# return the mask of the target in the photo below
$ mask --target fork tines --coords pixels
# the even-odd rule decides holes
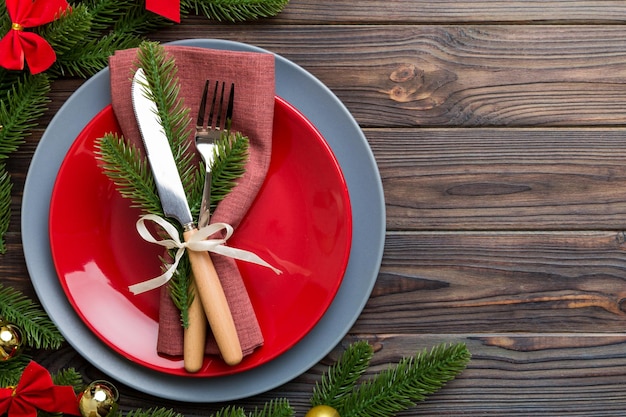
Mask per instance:
[[[208,79],[205,84],[197,118],[197,127],[204,129],[222,129],[226,127],[227,120],[232,119],[234,98],[234,83],[230,83],[230,88],[228,94],[226,109],[224,107],[225,92],[227,83],[218,81],[212,82]],[[207,112],[207,100],[208,102],[210,96],[210,106],[208,110],[208,118],[206,126],[204,123],[204,119]]]

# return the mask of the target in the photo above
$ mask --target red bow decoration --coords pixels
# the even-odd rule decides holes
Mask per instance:
[[[51,377],[47,370],[32,360],[24,370],[17,387],[0,388],[0,416],[8,412],[8,417],[37,417],[37,409],[52,413],[64,413],[76,415],[81,415],[78,406],[78,399],[72,386],[58,386],[54,385]]]
[[[146,9],[162,16],[177,23],[180,23],[180,0],[146,0]]]
[[[45,39],[36,33],[23,31],[26,28],[30,28],[49,23],[58,18],[70,7],[66,0],[6,0],[6,8],[13,25],[8,33],[0,40],[0,66],[10,70],[24,70],[24,61],[26,61],[32,74],[36,74],[46,70],[56,61],[56,55],[53,49]]]

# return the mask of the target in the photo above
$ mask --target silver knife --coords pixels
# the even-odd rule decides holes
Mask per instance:
[[[182,226],[184,231],[183,236],[186,242],[197,231],[189,207],[184,190],[168,140],[162,128],[156,104],[145,95],[150,90],[143,69],[139,68],[134,75],[131,92],[134,111],[163,209],[165,216],[176,219]],[[228,365],[237,365],[242,359],[242,351],[232,316],[224,292],[208,252],[199,252],[188,250],[188,254],[192,268],[196,290],[196,298],[199,298],[223,359]]]

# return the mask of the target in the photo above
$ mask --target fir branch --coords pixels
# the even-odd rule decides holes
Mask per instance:
[[[176,270],[172,278],[168,283],[171,298],[175,305],[180,311],[180,317],[181,325],[186,329],[189,325],[189,321],[188,308],[191,304],[194,298],[194,294],[189,291],[192,274],[191,265],[187,256],[183,256],[180,261]],[[174,252],[173,249],[170,253],[170,257],[174,258]]]
[[[141,409],[137,409],[129,411],[126,415],[126,417],[184,417],[184,415],[178,413],[171,409],[161,408],[151,408],[145,410]]]
[[[142,210],[146,213],[163,216],[163,211],[150,168],[147,160],[138,148],[127,142],[116,134],[109,133],[95,141],[96,156],[105,174],[116,186],[122,196],[131,200],[131,206]]]
[[[339,409],[344,400],[351,394],[358,380],[368,368],[374,352],[372,346],[365,341],[360,341],[352,344],[348,347],[341,357],[322,377],[321,381],[316,384],[311,400],[312,406],[321,405],[327,405],[336,409]]]
[[[168,25],[173,24],[168,20],[163,18],[153,13],[146,11],[144,2],[133,0],[86,0],[81,2],[88,7],[91,12],[92,18],[92,30],[104,33],[114,33],[119,36],[126,35],[138,35],[147,33]]]
[[[4,387],[17,385],[25,367],[26,367],[31,360],[30,356],[22,352],[20,355],[13,358],[7,361],[3,361],[0,367],[0,387]]]
[[[62,65],[64,55],[72,51],[80,51],[85,40],[89,40],[96,36],[91,29],[91,15],[89,11],[85,6],[78,4],[70,10],[69,9],[58,19],[46,25],[35,28],[34,31],[46,39],[55,51],[57,57],[56,62],[50,70],[48,70],[50,74],[59,75],[63,75]]]
[[[0,283],[0,316],[6,320],[13,323],[22,329],[26,344],[37,349],[59,349],[64,340],[60,332],[42,309],[37,305],[18,291],[10,287],[5,287]]]
[[[180,85],[177,76],[177,68],[174,59],[168,55],[164,48],[156,42],[144,42],[139,46],[138,57],[138,64],[144,71],[150,88],[144,91],[151,100],[155,102],[162,127],[170,143],[170,147],[176,163],[185,191],[190,188],[190,178],[194,178],[193,171],[199,169],[193,162],[194,154],[189,151],[188,130],[190,122],[189,108],[185,107],[184,102],[179,96]]]
[[[214,414],[211,415],[211,417],[246,417],[245,411],[240,407],[232,406],[228,406],[224,408],[223,408]]]
[[[246,163],[248,159],[249,140],[238,131],[233,134],[228,134],[220,140],[216,142],[214,149],[214,161],[220,161],[213,164],[211,171],[211,205],[213,210],[218,203],[221,202],[236,185],[239,178],[245,173]]]
[[[405,358],[394,367],[380,373],[373,379],[366,381],[357,388],[352,395],[346,398],[341,407],[337,410],[342,417],[389,417],[416,405],[416,402],[425,400],[427,396],[439,390],[447,382],[455,378],[466,366],[471,356],[464,343],[460,343],[455,345],[449,345],[443,344],[435,347],[429,352],[425,350],[417,354],[413,357]]]
[[[124,10],[124,14],[116,22],[112,29],[114,33],[121,35],[139,35],[148,33],[164,27],[170,26],[175,23],[145,9],[145,2],[141,1],[131,1],[128,7]],[[181,10],[181,19],[185,16],[185,12]]]
[[[0,159],[5,159],[23,143],[25,137],[29,134],[29,130],[37,125],[37,121],[46,109],[49,101],[47,96],[50,90],[50,80],[45,74],[31,75],[23,74],[12,84],[0,101],[0,124],[2,128],[0,132]]]
[[[6,6],[6,2],[0,2],[0,33],[3,36],[10,30],[11,26],[11,22],[7,12]]]
[[[2,254],[6,253],[6,245],[4,237],[9,228],[11,215],[11,197],[12,185],[11,178],[4,164],[0,164],[0,253]]]
[[[181,10],[190,10],[197,14],[202,14],[211,19],[219,21],[238,22],[248,20],[256,20],[260,18],[274,16],[280,12],[288,2],[288,0],[181,0]]]
[[[290,405],[288,399],[280,399],[272,400],[268,403],[265,403],[263,409],[255,408],[254,412],[250,413],[250,417],[290,417],[294,415],[294,410]]]
[[[132,35],[121,35],[116,32],[111,34],[102,36],[85,43],[80,47],[73,50],[62,55],[58,61],[58,66],[56,67],[61,74],[67,76],[78,76],[84,78],[89,77],[107,66],[109,57],[114,54],[116,50],[133,48],[138,46],[143,41],[140,37]]]
[[[68,386],[72,386],[76,392],[80,392],[84,387],[83,379],[80,373],[73,368],[66,368],[68,369],[63,369],[56,373],[52,375],[53,383],[56,385]]]

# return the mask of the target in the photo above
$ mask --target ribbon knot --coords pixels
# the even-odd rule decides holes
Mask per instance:
[[[36,33],[24,31],[25,28],[30,28],[49,23],[60,17],[62,13],[69,9],[69,5],[66,0],[6,0],[6,9],[12,23],[11,29],[0,41],[0,66],[10,70],[23,70],[25,61],[32,74],[40,73],[48,69],[56,60],[56,55],[53,49],[45,39]]]
[[[0,388],[0,416],[8,412],[8,417],[37,417],[37,410],[42,410],[51,413],[64,413],[76,415],[81,415],[78,406],[78,399],[72,386],[56,386],[47,370],[32,360],[24,370],[16,387]]]
[[[167,283],[172,277],[186,249],[194,251],[207,251],[240,260],[260,265],[271,269],[277,274],[283,273],[265,261],[254,253],[244,250],[226,246],[226,242],[232,235],[234,231],[233,227],[225,223],[214,223],[200,229],[190,237],[189,241],[181,241],[178,231],[175,227],[160,216],[150,214],[140,217],[136,224],[137,231],[144,240],[171,249],[177,248],[173,262],[162,275],[128,287],[133,294],[139,294],[159,287]],[[166,232],[170,239],[156,239],[146,226],[145,221],[151,221],[157,224]],[[209,237],[223,231],[226,232],[223,238],[217,238],[209,239]]]

